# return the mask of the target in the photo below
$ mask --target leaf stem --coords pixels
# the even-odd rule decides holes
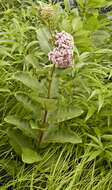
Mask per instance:
[[[55,65],[54,63],[51,71],[51,74],[49,82],[48,90],[47,99],[50,99],[51,86],[53,78],[53,74],[55,69]],[[45,128],[45,125],[47,121],[47,116],[48,112],[49,111],[45,110],[44,117],[42,125],[42,128]],[[37,149],[39,149],[42,142],[43,137],[44,133],[42,130],[41,132],[38,144]]]

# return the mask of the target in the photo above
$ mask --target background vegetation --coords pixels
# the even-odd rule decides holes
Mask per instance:
[[[46,18],[42,18],[37,10],[37,6],[47,6],[44,2],[34,3],[31,1],[0,0],[0,190],[40,190],[44,189],[49,190],[112,190],[112,95],[112,67],[111,63],[112,57],[112,36],[111,32],[112,28],[111,11],[102,15],[100,11],[101,7],[110,7],[112,2],[108,0],[87,0],[77,0],[77,8],[71,9],[68,1],[64,0],[65,9],[61,8],[60,3],[52,4],[55,14],[54,18],[51,22],[51,26],[52,32],[65,30],[73,36],[75,45],[74,50],[74,59],[72,68],[62,69],[56,68],[54,80],[52,84],[52,97],[58,97],[58,115],[55,109],[55,102],[51,102],[41,99],[46,92],[52,65],[48,59],[48,53],[53,47],[52,42],[49,42],[50,34]],[[44,143],[38,151],[41,156],[41,160],[32,164],[28,164],[31,156],[31,152],[26,154],[22,162],[21,155],[21,147],[28,143],[33,142],[33,148],[35,149],[38,141],[29,137],[24,142],[21,140],[23,133],[28,136],[29,134],[22,122],[29,122],[33,130],[37,129],[37,124],[40,128],[42,122],[43,114],[45,106],[54,114],[49,117],[48,129],[52,132],[52,137],[46,138],[46,143]],[[40,86],[38,97],[38,102],[34,90],[35,84],[25,80],[27,76],[37,79]],[[57,128],[61,130],[61,136],[57,132]],[[59,124],[55,124],[57,120]],[[34,133],[30,131],[30,135]]]

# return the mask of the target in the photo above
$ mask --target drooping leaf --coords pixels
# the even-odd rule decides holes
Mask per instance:
[[[41,85],[36,78],[33,77],[29,74],[25,72],[18,72],[14,74],[13,78],[21,82],[30,88],[34,90],[40,90],[41,92],[42,86]]]
[[[16,97],[18,101],[22,102],[26,108],[27,109],[31,110],[32,111],[37,115],[40,111],[41,107],[41,105],[33,100],[28,96],[24,93],[20,92],[18,92],[15,94],[15,98]]]
[[[55,112],[54,112],[50,114],[49,115],[48,122],[50,123],[54,123],[61,122],[72,119],[73,118],[78,117],[83,114],[83,110],[79,108],[71,108],[67,109],[60,109]]]
[[[8,116],[5,118],[5,121],[13,125],[14,125],[21,130],[27,135],[31,137],[37,138],[38,132],[38,131],[33,130],[29,124],[29,122],[27,120],[19,118],[19,117],[12,115]]]
[[[77,144],[82,142],[82,139],[74,132],[67,128],[68,129],[63,129],[59,128],[58,130],[53,130],[51,126],[51,128],[50,131],[46,132],[44,136],[44,142],[48,142],[57,143],[55,142],[60,143],[68,143]]]

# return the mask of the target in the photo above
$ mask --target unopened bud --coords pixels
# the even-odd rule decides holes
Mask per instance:
[[[54,11],[53,7],[49,6],[48,6],[44,8],[43,7],[41,13],[42,17],[48,20],[52,20],[54,16]]]

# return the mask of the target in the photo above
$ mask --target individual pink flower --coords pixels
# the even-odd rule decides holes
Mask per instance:
[[[73,55],[73,48],[74,44],[73,37],[69,34],[64,31],[60,32],[62,33],[57,33],[55,37],[56,40],[55,45],[55,49],[54,47],[53,51],[49,52],[48,57],[49,57],[49,61],[50,59],[53,63],[54,64],[58,65],[59,67],[64,68],[68,67],[72,65]]]

